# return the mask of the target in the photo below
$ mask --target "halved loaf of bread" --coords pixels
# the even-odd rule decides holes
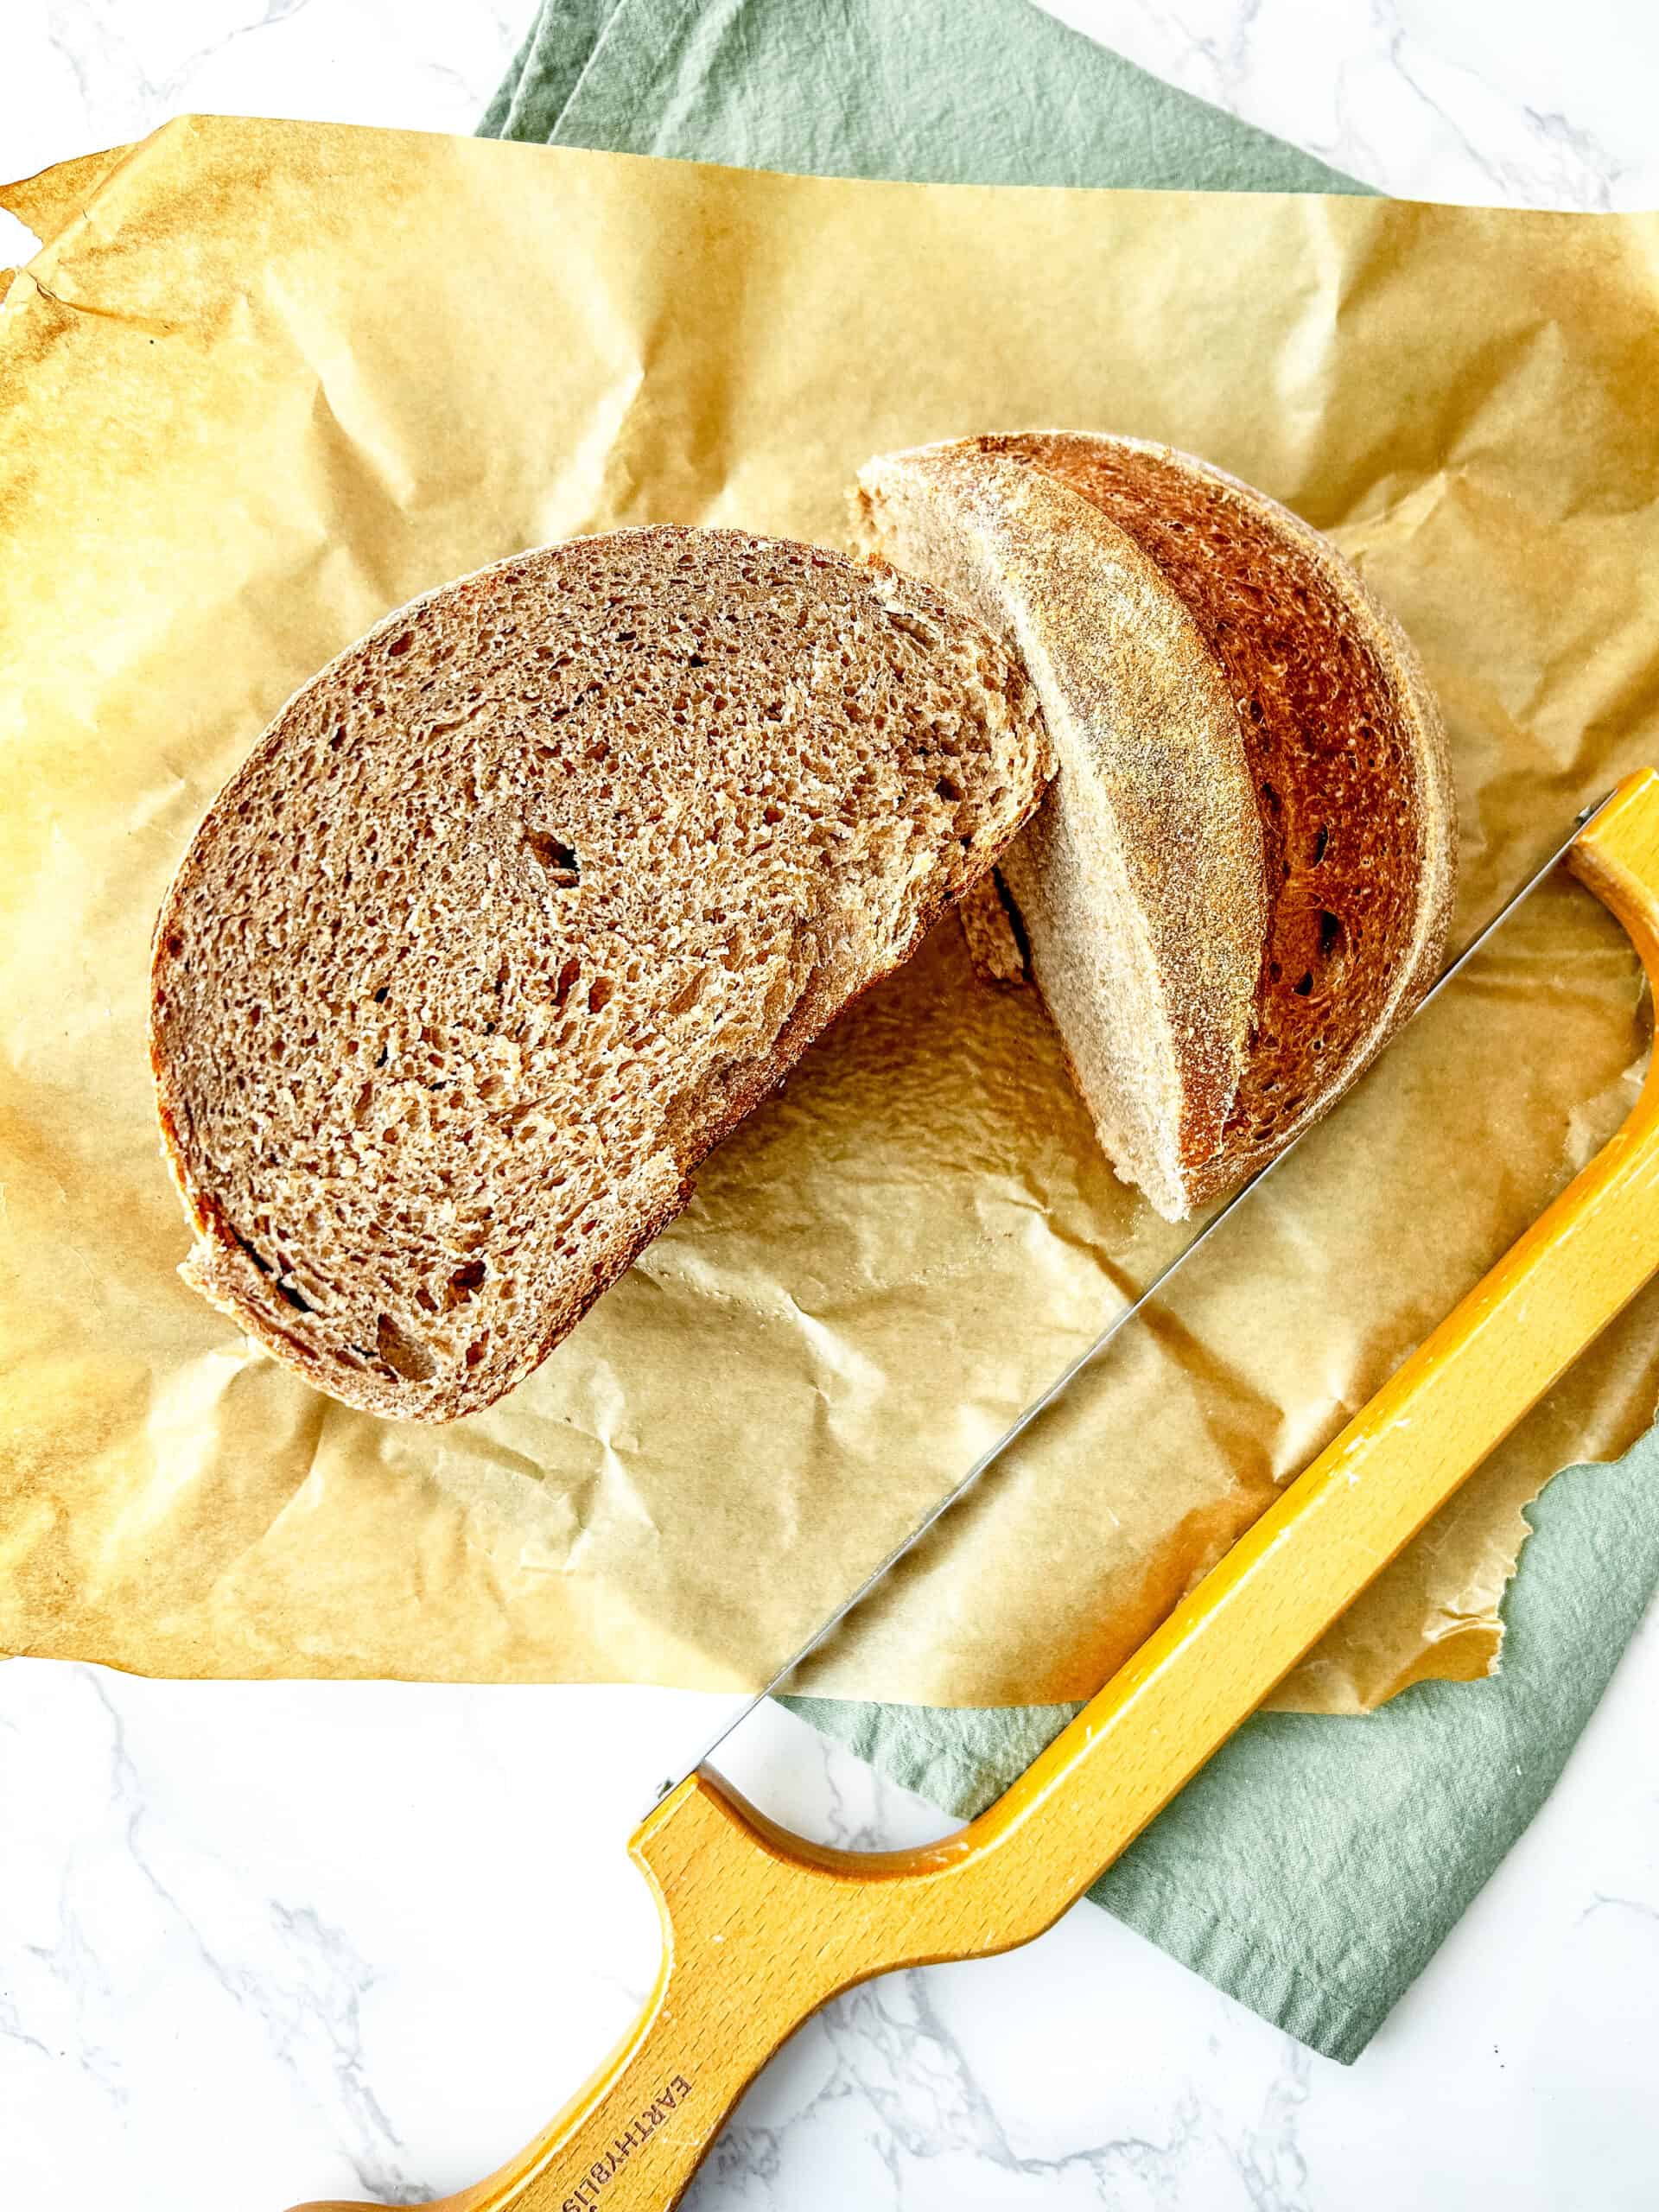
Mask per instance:
[[[1191,457],[1134,441],[1075,433],[977,437],[883,457],[864,467],[854,499],[864,548],[938,585],[1021,654],[1036,683],[1062,763],[1048,801],[1001,866],[1027,932],[1033,967],[1109,1156],[1167,1218],[1179,1219],[1265,1164],[1352,1082],[1430,985],[1442,955],[1455,885],[1456,809],[1439,711],[1408,641],[1326,540],[1267,497]]]
[[[1052,766],[1039,709],[1023,671],[986,632],[921,583],[805,545],[664,527],[580,540],[514,558],[400,609],[294,696],[208,813],[165,899],[154,939],[151,1050],[165,1147],[197,1236],[185,1279],[323,1391],[378,1414],[442,1421],[487,1405],[529,1372],[689,1198],[692,1170],[855,994],[906,959],[935,918],[982,874],[1035,807]]]

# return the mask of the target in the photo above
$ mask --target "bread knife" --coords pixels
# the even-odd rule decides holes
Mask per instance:
[[[484,2182],[439,2201],[439,2212],[655,2212],[677,2203],[746,2086],[802,2021],[841,1991],[887,1970],[1007,1950],[1041,1934],[1096,1879],[1659,1268],[1659,1057],[1625,1122],[1531,1227],[993,1806],[944,1840],[906,1850],[867,1854],[810,1844],[766,1819],[709,1770],[710,1755],[753,1707],[747,1705],[640,1823],[628,1847],[656,1895],[664,1932],[661,1967],[641,2014],[610,2057],[535,2141]],[[1623,781],[1444,975],[1440,989],[1561,859],[1622,922],[1659,994],[1659,772],[1644,769]],[[1174,1262],[1026,1412],[766,1687],[768,1696],[1093,1361],[1287,1152],[1218,1211]],[[294,2212],[368,2212],[339,2202],[296,2208]]]

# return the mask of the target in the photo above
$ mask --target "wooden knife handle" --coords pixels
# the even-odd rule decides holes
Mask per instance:
[[[442,2201],[447,2212],[661,2212],[676,2203],[739,2096],[771,2054],[815,2008],[855,1982],[903,1965],[988,1954],[1026,1942],[1051,1924],[1130,1842],[1659,1268],[1659,1065],[1653,1066],[1627,1122],[1504,1257],[999,1801],[953,1837],[913,1851],[870,1855],[818,1848],[777,1827],[706,1774],[693,1775],[655,1808],[629,1846],[657,1892],[664,1925],[663,1968],[642,2016],[616,2053],[533,2145],[485,2183]],[[1573,847],[1568,863],[1625,925],[1659,994],[1659,775],[1648,770],[1629,778]],[[297,2212],[364,2212],[336,2204]]]

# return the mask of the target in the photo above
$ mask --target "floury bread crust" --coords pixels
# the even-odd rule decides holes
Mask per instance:
[[[1167,1217],[1178,1219],[1262,1166],[1338,1097],[1419,1001],[1440,966],[1455,886],[1455,807],[1440,714],[1408,641],[1326,541],[1266,496],[1187,456],[1137,442],[1080,434],[1035,433],[973,439],[877,459],[861,473],[855,512],[864,545],[953,594],[1024,656],[1042,697],[1062,765],[1049,801],[1001,867],[1028,933],[1032,963],[1109,1155]]]
[[[722,531],[628,530],[524,554],[395,613],[294,696],[207,815],[165,899],[154,938],[150,1046],[165,1149],[196,1234],[185,1279],[320,1389],[381,1415],[444,1421],[488,1405],[527,1374],[688,1200],[694,1167],[856,994],[899,964],[1032,816],[1052,766],[1039,706],[1018,664],[925,584],[805,546]]]

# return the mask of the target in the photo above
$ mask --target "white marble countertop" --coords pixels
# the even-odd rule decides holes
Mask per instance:
[[[82,1668],[19,1662],[0,1669],[0,2205],[35,2212],[269,2212],[318,2195],[410,2202],[472,2181],[536,2130],[632,2015],[655,1966],[655,1914],[619,1842],[666,1769],[663,1748],[707,1734],[720,1702],[657,1691],[151,1684]],[[1023,1954],[873,1984],[813,2021],[750,2093],[690,2200],[702,2212],[838,2212],[853,2204],[905,2211],[1395,2212],[1402,2204],[1634,2212],[1659,2204],[1659,1621],[1649,1620],[1549,1805],[1356,2069],[1312,2056],[1086,1904]],[[1659,14],[1643,0],[1061,0],[1053,10],[1156,70],[1397,193],[1592,208],[1659,204],[1659,152],[1647,96],[1659,66]],[[200,107],[469,130],[520,34],[526,0],[14,0],[0,17],[0,168],[15,176]],[[864,1845],[938,1832],[938,1819],[775,1711],[748,1731],[734,1777],[811,1833]]]

